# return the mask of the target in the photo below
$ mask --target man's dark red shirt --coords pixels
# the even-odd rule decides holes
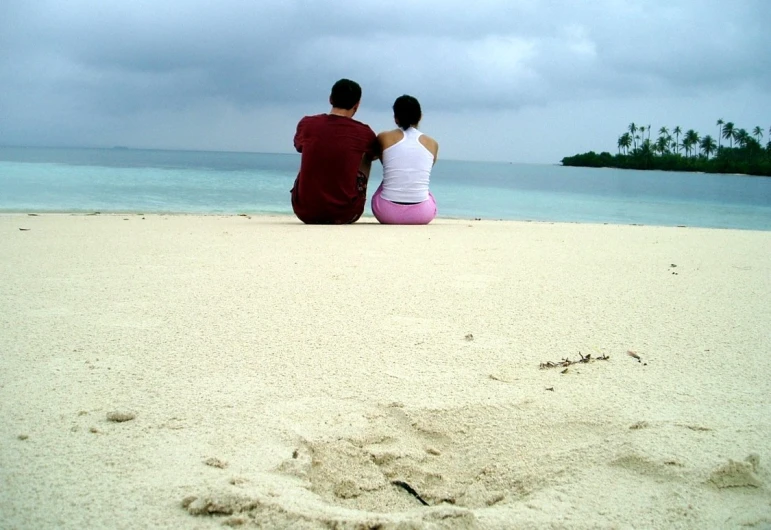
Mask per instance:
[[[364,155],[374,158],[378,153],[378,143],[374,131],[368,126],[351,118],[329,114],[303,117],[298,124],[294,142],[296,150],[301,153],[301,167],[292,191],[292,204],[294,212],[302,222],[314,224],[342,224],[356,221],[364,211],[366,199],[366,179],[358,176],[360,166]]]

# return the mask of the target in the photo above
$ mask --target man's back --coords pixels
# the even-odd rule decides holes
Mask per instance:
[[[332,114],[305,116],[299,123],[294,141],[295,147],[302,155],[301,167],[292,192],[292,203],[295,214],[305,223],[340,224],[355,222],[363,212],[366,200],[367,175],[359,175],[364,157],[371,159],[377,157],[378,143],[374,131],[368,126],[349,117]]]

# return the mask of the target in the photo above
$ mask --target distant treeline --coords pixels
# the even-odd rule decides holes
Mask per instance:
[[[736,129],[732,123],[718,120],[719,134],[717,142],[709,135],[702,137],[692,129],[683,133],[679,126],[673,129],[674,139],[666,127],[659,128],[659,137],[652,143],[650,139],[651,126],[636,126],[633,122],[629,127],[629,131],[621,135],[618,140],[618,154],[591,152],[563,158],[561,163],[565,166],[598,167],[609,167],[627,169],[677,171],[715,173],[732,173],[767,176],[771,176],[771,141],[762,147],[763,128],[755,127],[751,136],[745,129]],[[730,140],[730,146],[721,145],[720,139]]]

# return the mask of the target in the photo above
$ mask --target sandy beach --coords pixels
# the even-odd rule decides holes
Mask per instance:
[[[444,220],[422,227],[384,227],[369,220],[349,227],[304,226],[291,217],[25,214],[1,214],[0,233],[0,528],[258,528],[341,529],[482,528],[771,528],[771,382],[767,368],[771,346],[771,232],[630,226]]]

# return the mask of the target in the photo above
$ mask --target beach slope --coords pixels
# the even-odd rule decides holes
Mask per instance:
[[[766,368],[771,340],[771,232],[628,226],[440,220],[425,227],[384,227],[367,222],[344,227],[304,226],[290,217],[2,214],[0,226],[0,526],[14,528],[220,528],[226,526],[285,528],[761,528],[771,526],[771,385]]]

